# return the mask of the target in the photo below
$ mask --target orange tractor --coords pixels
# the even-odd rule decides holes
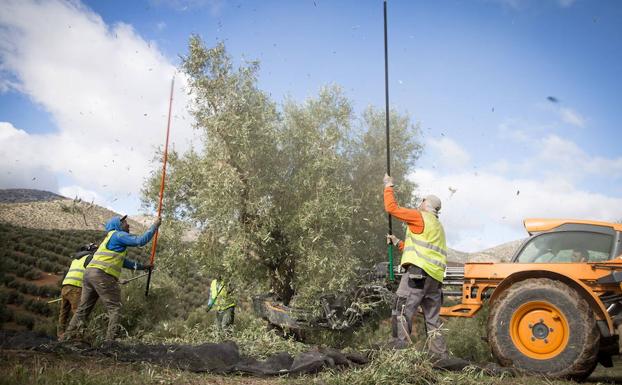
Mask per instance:
[[[590,374],[599,362],[607,367],[613,366],[611,356],[619,352],[618,337],[622,331],[622,224],[576,220],[560,220],[528,219],[523,223],[530,236],[518,249],[509,263],[478,262],[465,264],[463,274],[460,268],[448,268],[448,275],[454,283],[461,283],[461,304],[442,308],[442,316],[473,317],[488,302],[487,338],[494,355],[502,365],[556,377],[583,379]]]

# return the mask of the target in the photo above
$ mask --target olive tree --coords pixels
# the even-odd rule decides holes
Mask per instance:
[[[200,145],[182,154],[173,151],[170,156],[164,214],[170,223],[190,223],[200,231],[198,239],[184,256],[193,260],[208,274],[222,274],[244,292],[254,292],[270,290],[286,304],[294,300],[299,307],[312,304],[323,293],[346,288],[358,267],[380,258],[371,250],[382,246],[386,223],[382,208],[382,181],[384,158],[383,114],[369,107],[359,120],[354,115],[352,105],[338,86],[322,88],[318,96],[301,103],[289,99],[279,106],[257,87],[258,62],[250,62],[235,68],[222,43],[207,49],[197,36],[190,38],[188,55],[183,58],[182,68],[187,77],[192,100],[190,109],[200,136]],[[419,153],[415,128],[408,117],[394,113],[392,117],[396,135],[394,174],[402,181],[402,196],[408,198],[414,187],[403,178],[410,171]],[[145,183],[143,194],[145,204],[155,206],[159,182],[157,171]]]

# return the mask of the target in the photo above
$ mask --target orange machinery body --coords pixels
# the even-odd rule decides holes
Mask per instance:
[[[605,321],[611,334],[614,334],[614,324],[599,296],[605,293],[622,293],[622,285],[617,283],[607,284],[597,283],[596,281],[616,271],[622,270],[622,255],[607,261],[595,262],[565,263],[514,263],[480,262],[466,263],[464,267],[464,282],[462,286],[462,296],[460,304],[441,308],[441,315],[457,317],[473,317],[482,307],[486,299],[490,298],[491,304],[506,289],[516,282],[531,278],[548,278],[564,282],[576,290],[587,302],[593,310],[597,320]],[[607,227],[617,232],[622,231],[622,224],[579,220],[563,220],[527,219],[524,226],[530,234],[550,232],[565,224],[575,224]]]

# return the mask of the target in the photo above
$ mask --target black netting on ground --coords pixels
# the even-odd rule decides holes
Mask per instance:
[[[101,347],[93,348],[84,343],[66,342],[58,342],[48,337],[42,337],[30,332],[14,332],[0,331],[0,349],[31,349],[43,352],[63,354],[79,354],[89,356],[101,356],[110,357],[122,362],[146,362],[196,372],[231,373],[235,372],[261,376],[288,374],[316,373],[328,368],[347,368],[367,364],[369,359],[359,353],[346,353],[330,348],[320,348],[293,356],[285,352],[275,354],[262,361],[240,355],[238,347],[234,342],[216,343],[206,343],[199,345],[182,345],[164,344],[154,345],[139,343],[132,344],[119,342],[104,343]],[[460,371],[473,363],[457,358],[448,358],[434,362],[434,368],[454,371]],[[490,375],[511,374],[511,372],[494,364],[479,367]]]
[[[199,345],[178,345],[166,344],[154,345],[138,343],[133,344],[117,342],[107,343],[94,349],[85,344],[57,342],[45,337],[39,337],[33,333],[20,333],[0,332],[0,348],[5,349],[32,349],[43,352],[56,353],[77,353],[90,356],[105,356],[126,362],[146,362],[197,372],[229,373],[236,372],[262,376],[284,374],[316,373],[326,368],[350,367],[364,364],[368,362],[365,356],[357,353],[344,353],[335,349],[319,349],[299,354],[294,357],[285,352],[275,354],[262,361],[240,355],[238,347],[234,342],[216,343],[206,343]]]

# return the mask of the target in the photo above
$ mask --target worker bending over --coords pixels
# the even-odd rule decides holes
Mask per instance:
[[[153,225],[143,234],[139,236],[129,234],[130,229],[126,216],[121,217],[115,216],[107,222],[105,228],[108,233],[94,254],[93,258],[86,268],[80,304],[67,329],[64,339],[69,340],[75,337],[76,333],[83,328],[98,299],[101,298],[109,319],[105,340],[113,340],[116,336],[121,304],[120,288],[118,280],[121,274],[122,267],[137,270],[147,270],[152,266],[145,266],[138,262],[126,259],[127,247],[143,246],[150,241],[160,225],[161,219],[157,218]]]
[[[441,207],[441,200],[434,195],[427,195],[417,209],[399,207],[394,196],[392,176],[384,175],[384,203],[386,212],[407,224],[405,240],[403,243],[393,235],[388,235],[388,240],[402,250],[401,267],[405,270],[396,293],[397,297],[392,313],[393,325],[393,335],[396,339],[395,344],[398,348],[407,346],[411,335],[414,316],[420,305],[425,319],[428,335],[428,348],[431,355],[439,359],[448,357],[447,349],[443,338],[440,332],[441,322],[439,314],[442,303],[442,285],[446,264],[447,249],[444,229],[438,218]]]
[[[62,283],[60,311],[58,323],[57,334],[58,340],[62,339],[68,323],[70,319],[69,314],[74,315],[80,303],[84,274],[86,267],[93,257],[93,252],[97,249],[97,245],[92,243],[88,245],[82,246],[76,254]]]

